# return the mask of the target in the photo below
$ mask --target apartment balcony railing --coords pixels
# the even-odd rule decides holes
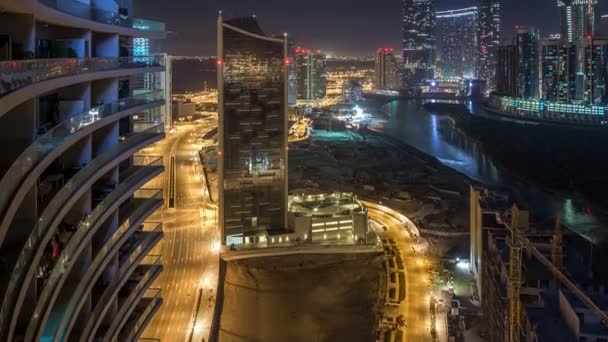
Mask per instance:
[[[105,122],[109,123],[133,112],[137,112],[163,104],[164,93],[159,90],[150,92],[119,100],[93,108],[81,114],[65,120],[37,138],[16,160],[4,174],[0,182],[0,212],[1,216],[0,223],[0,247],[6,235],[15,213],[25,195],[30,189],[21,189],[32,185],[39,176],[53,161],[52,155],[56,155],[64,151],[81,138],[83,134],[89,134],[93,124]]]
[[[128,320],[124,323],[124,327],[118,336],[118,341],[137,341],[156,312],[161,306],[163,301],[160,289],[149,289],[143,296],[140,302],[135,309]],[[143,340],[139,339],[140,342]]]
[[[165,66],[164,55],[153,55],[151,56],[111,57],[88,58],[42,59],[11,61],[0,62],[0,98],[10,93],[31,85],[37,83],[54,79],[88,73],[108,71],[123,69],[141,69]]]
[[[44,336],[50,339],[59,340],[67,340],[76,321],[77,316],[85,302],[88,294],[91,290],[95,282],[100,276],[110,260],[112,255],[114,255],[120,250],[124,250],[123,246],[129,238],[139,240],[141,245],[145,245],[144,250],[150,250],[163,236],[162,223],[147,223],[143,224],[140,237],[131,238],[134,231],[152,213],[163,205],[162,195],[162,191],[156,191],[148,198],[142,196],[146,194],[139,194],[136,200],[141,201],[139,205],[134,206],[135,210],[131,213],[127,214],[127,218],[120,226],[109,241],[105,243],[91,264],[86,273],[73,291],[74,295],[69,298],[68,304],[63,307],[64,309],[52,314],[58,318],[53,321],[60,322],[58,326],[54,325],[51,326],[47,325]]]
[[[146,256],[144,252],[141,248],[137,248],[135,252],[133,252],[128,260],[124,262],[117,273],[116,279],[105,290],[100,297],[98,302],[93,311],[82,334],[78,339],[87,341],[93,340],[96,335],[106,332],[100,330],[105,316],[118,293],[123,286],[129,279],[134,277],[141,280],[149,280],[158,276],[163,267],[161,256]],[[138,286],[144,283],[138,280]]]
[[[38,298],[37,305],[26,331],[26,340],[40,340],[41,334],[49,314],[61,289],[69,274],[85,247],[99,228],[119,207],[143,185],[156,176],[162,173],[164,166],[162,157],[145,159],[140,157],[136,157],[133,166],[125,172],[130,174],[116,189],[109,193],[77,227],[75,232],[68,238],[68,242],[55,263],[50,276],[42,281],[43,287]]]
[[[125,292],[128,294],[124,297],[119,299],[119,308],[116,316],[112,320],[110,327],[103,333],[104,339],[109,342],[114,340],[120,332],[131,315],[135,316],[134,311],[139,302],[149,290],[148,290],[157,276],[154,273],[146,272],[138,281],[136,286],[130,289],[123,287],[121,293]]]
[[[99,23],[112,25],[139,30],[161,32],[165,32],[165,24],[161,22],[136,18],[128,16],[122,15],[118,13],[102,9],[73,0],[38,0],[41,4],[67,14],[83,19],[94,21]]]
[[[135,135],[112,148],[91,161],[71,178],[52,199],[39,217],[38,222],[31,233],[14,265],[9,281],[3,295],[2,307],[0,311],[0,340],[11,340],[25,295],[44,251],[44,247],[48,245],[56,231],[59,224],[75,203],[94,183],[124,160],[131,156],[139,150],[160,140],[164,137],[164,125],[157,125]]]

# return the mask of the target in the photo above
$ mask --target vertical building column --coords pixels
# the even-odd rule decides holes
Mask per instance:
[[[223,52],[223,19],[220,11],[217,22],[217,76],[218,98],[218,182],[218,220],[221,236],[222,244],[226,245],[226,240],[224,216],[224,167],[225,169],[223,153],[225,149],[224,136],[224,91],[223,68],[224,55]]]

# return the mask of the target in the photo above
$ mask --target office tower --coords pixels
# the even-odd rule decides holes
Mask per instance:
[[[544,39],[541,44],[541,56],[542,60],[541,65],[542,93],[542,98],[547,101],[565,103],[570,103],[575,97],[576,63],[576,49],[574,45],[566,44],[559,39]]]
[[[496,47],[496,61],[497,59],[495,75],[495,90],[498,95],[514,97],[517,96],[517,50],[515,45],[505,45]]]
[[[403,0],[403,57],[406,74],[406,87],[411,88],[424,79],[431,79],[434,77],[436,40],[435,35],[435,0]]]
[[[381,48],[377,50],[375,69],[375,90],[389,90],[398,91],[400,88],[400,70],[398,61],[393,54],[393,48]]]
[[[147,255],[163,237],[161,224],[148,223],[148,217],[163,205],[162,189],[143,189],[144,185],[164,171],[162,157],[141,157],[138,151],[164,138],[164,93],[159,83],[150,84],[144,89],[134,89],[131,79],[135,75],[164,74],[164,55],[136,56],[131,55],[134,38],[161,39],[165,37],[164,24],[131,17],[127,7],[119,7],[115,1],[37,1],[3,0],[0,4],[0,32],[11,44],[0,65],[0,138],[4,143],[4,152],[0,157],[0,297],[0,341],[135,340],[162,303],[159,290],[148,289],[163,268],[160,258]]]
[[[218,75],[219,143],[218,154],[219,176],[219,222],[225,244],[242,243],[245,238],[266,232],[286,229],[287,225],[287,114],[288,46],[286,37],[272,37],[265,35],[254,17],[238,18],[224,21],[221,15],[218,19]]]
[[[486,89],[490,91],[496,89],[494,84],[497,59],[497,49],[501,42],[501,13],[499,0],[478,0],[479,39],[479,78],[486,81]]]
[[[539,82],[539,32],[532,28],[518,27],[516,34],[517,64],[517,84],[516,91],[517,97],[528,99],[538,99],[540,95]]]
[[[323,99],[326,95],[327,90],[326,87],[327,76],[326,63],[326,57],[320,49],[315,51],[308,49],[297,48],[295,51],[295,56],[297,80],[297,94],[299,100],[318,100]]]
[[[479,43],[478,34],[478,11],[476,7],[470,7],[466,8],[444,11],[438,11],[436,16],[437,24],[437,66],[438,74],[445,78],[462,77],[470,79],[477,78],[478,64],[479,55],[474,51],[477,51]]]

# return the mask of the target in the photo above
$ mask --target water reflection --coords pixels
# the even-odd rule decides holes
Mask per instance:
[[[415,101],[395,101],[383,107],[388,118],[379,117],[378,126],[386,133],[399,139],[425,153],[434,156],[445,165],[463,174],[476,181],[495,187],[504,187],[510,189],[519,203],[530,209],[531,213],[539,224],[549,226],[553,225],[552,221],[559,211],[563,211],[563,224],[573,230],[595,242],[608,241],[608,231],[604,228],[608,222],[608,217],[581,199],[574,199],[570,196],[546,192],[533,182],[518,179],[505,170],[498,167],[491,157],[485,154],[480,143],[468,137],[456,127],[454,121],[448,116],[430,115],[422,110],[419,103]],[[471,102],[466,105],[470,109],[475,109],[475,104]]]

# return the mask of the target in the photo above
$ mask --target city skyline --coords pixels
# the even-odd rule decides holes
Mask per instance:
[[[168,2],[157,0],[136,3],[137,12],[146,18],[161,19],[167,23],[168,39],[163,42],[163,49],[173,55],[215,55],[214,22],[220,9],[228,18],[253,14],[264,17],[266,31],[279,33],[286,32],[298,45],[319,47],[330,55],[373,56],[378,47],[391,47],[397,49],[402,48],[402,0],[380,0],[376,2],[335,0],[329,3],[315,0],[297,4],[272,0],[254,3],[242,0],[208,1],[202,3],[189,0],[183,0]],[[501,2],[503,21],[502,25],[503,37],[506,41],[510,41],[516,25],[537,27],[543,36],[560,31],[559,11],[554,0],[543,0],[535,1],[513,0]],[[465,0],[457,2],[445,0],[437,0],[436,10],[446,10],[476,5],[476,0]],[[608,3],[599,3],[596,12],[600,15],[608,11]],[[546,13],[541,17],[537,13]],[[340,41],[339,47],[334,43]]]

